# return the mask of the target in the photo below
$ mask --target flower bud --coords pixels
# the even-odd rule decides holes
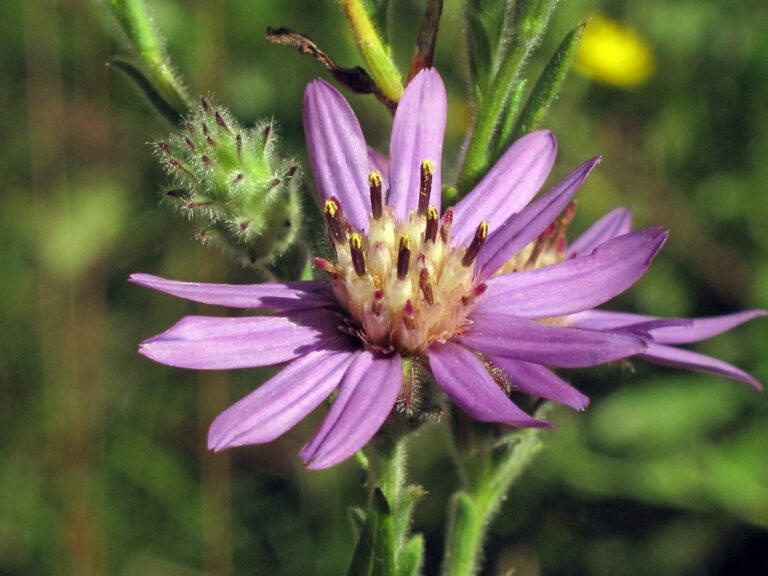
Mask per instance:
[[[199,226],[197,237],[204,242],[219,245],[248,265],[258,266],[272,263],[296,240],[301,222],[299,194],[300,177],[298,163],[280,154],[273,122],[264,121],[249,129],[244,129],[227,110],[218,108],[202,97],[199,105],[185,121],[184,126],[164,141],[156,144],[157,153],[166,171],[174,180],[173,189],[166,193],[166,198]]]

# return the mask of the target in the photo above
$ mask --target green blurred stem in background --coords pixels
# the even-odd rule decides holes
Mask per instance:
[[[152,84],[160,96],[169,107],[176,111],[179,117],[186,114],[190,106],[190,100],[179,77],[175,74],[166,53],[151,11],[145,0],[105,0],[106,5],[114,16],[148,71]],[[140,84],[141,89],[146,92],[146,88]],[[131,77],[135,79],[132,73]]]

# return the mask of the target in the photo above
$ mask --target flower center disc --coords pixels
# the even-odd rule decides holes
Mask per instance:
[[[367,348],[386,353],[397,352],[406,355],[422,353],[433,340],[444,341],[463,330],[474,299],[485,289],[484,285],[475,287],[473,282],[474,260],[487,234],[487,223],[481,224],[470,246],[451,247],[452,210],[448,208],[441,226],[436,208],[420,201],[418,209],[412,210],[407,221],[399,221],[389,207],[382,206],[380,176],[375,172],[371,177],[372,212],[367,233],[355,232],[344,218],[338,200],[333,199],[326,202],[324,211],[337,258],[336,265],[316,258],[315,263],[331,275],[334,293],[339,303],[347,312],[352,325],[351,331],[361,339]]]

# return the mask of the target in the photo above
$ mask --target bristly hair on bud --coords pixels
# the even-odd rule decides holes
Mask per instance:
[[[266,120],[246,129],[225,109],[217,105],[212,98],[203,97],[178,131],[156,145],[157,157],[173,180],[173,194],[165,193],[165,198],[176,206],[179,211],[192,220],[203,233],[196,234],[201,241],[218,245],[246,265],[261,268],[272,263],[296,241],[302,220],[299,196],[300,176],[298,163],[280,152],[273,120]]]

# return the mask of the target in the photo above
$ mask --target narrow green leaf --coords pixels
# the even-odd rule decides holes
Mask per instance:
[[[404,486],[400,493],[398,501],[394,504],[393,509],[395,534],[398,539],[398,545],[401,545],[408,532],[413,510],[426,493],[422,487],[417,485]]]
[[[515,7],[516,23],[516,32],[487,91],[487,95],[479,105],[477,118],[457,181],[457,186],[460,197],[467,194],[472,188],[485,174],[491,166],[490,146],[508,103],[512,101],[521,70],[530,52],[539,42],[557,0],[529,0],[516,3]]]
[[[568,33],[551,58],[540,76],[529,97],[522,111],[509,140],[504,142],[504,148],[520,137],[530,132],[536,128],[544,117],[549,107],[556,97],[559,90],[576,55],[583,33],[585,24],[581,24]]]
[[[506,13],[509,12],[509,0],[468,0],[465,12],[467,41],[471,81],[477,100],[481,101],[498,66],[498,58],[500,54]]]
[[[401,551],[398,560],[398,576],[419,576],[423,562],[424,542],[423,535],[419,534],[410,539],[405,545]]]
[[[492,153],[490,159],[491,165],[495,163],[508,147],[511,143],[511,136],[522,100],[527,81],[523,80],[516,84],[503,115],[500,128],[495,134],[492,145]]]
[[[347,576],[370,576],[374,552],[375,540],[377,529],[378,514],[369,509],[367,513],[362,532],[358,540],[349,568],[347,572]]]
[[[491,42],[481,19],[473,15],[468,14],[466,19],[468,52],[471,82],[476,100],[480,102],[483,98],[492,61],[492,53]]]
[[[348,510],[348,516],[354,532],[357,538],[359,539],[365,528],[367,516],[364,509],[357,507],[353,507]]]
[[[458,199],[458,192],[456,188],[452,186],[443,186],[442,195],[442,206],[451,206],[455,205]]]

